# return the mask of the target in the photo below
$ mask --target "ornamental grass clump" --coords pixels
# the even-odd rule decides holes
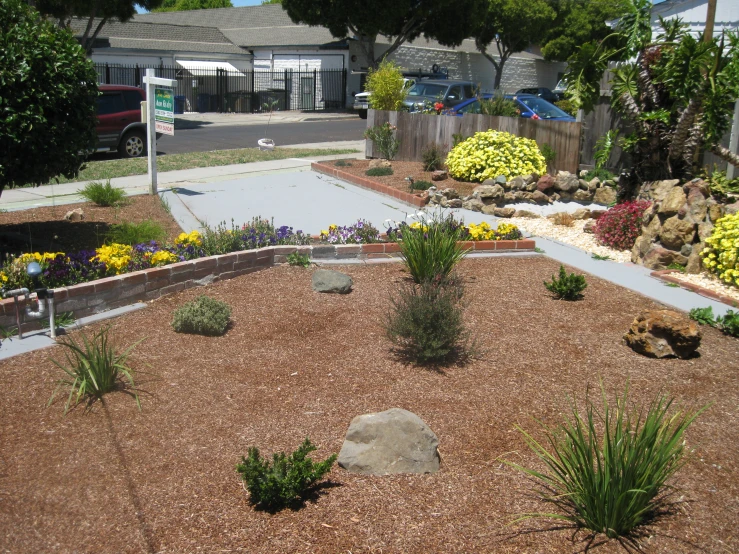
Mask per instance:
[[[600,244],[619,250],[630,250],[634,245],[640,233],[645,211],[651,206],[651,202],[642,200],[628,201],[618,204],[605,212],[597,221],[593,229],[594,235]]]
[[[644,409],[630,409],[628,405],[628,385],[614,406],[610,404],[601,384],[602,408],[596,407],[590,397],[586,396],[585,414],[581,414],[576,403],[571,400],[571,415],[554,429],[539,421],[546,439],[543,443],[517,425],[529,446],[547,468],[542,471],[525,468],[512,462],[507,463],[539,481],[546,491],[543,500],[559,508],[559,513],[526,514],[521,518],[546,517],[569,521],[580,527],[615,538],[628,536],[634,529],[659,515],[667,506],[672,488],[665,483],[684,465],[684,433],[691,423],[706,409],[669,413],[674,400],[660,394]]]
[[[277,511],[304,497],[330,470],[337,457],[335,453],[322,462],[315,463],[307,455],[317,449],[307,437],[300,447],[287,457],[284,452],[274,453],[272,463],[262,457],[257,447],[250,447],[248,454],[236,467],[250,495],[250,503],[270,511]]]
[[[133,246],[137,244],[162,240],[165,236],[165,232],[161,224],[152,220],[146,220],[139,223],[124,222],[119,224],[113,224],[107,234],[106,238],[109,242],[123,244]]]
[[[401,258],[416,283],[420,283],[447,278],[455,267],[465,256],[467,251],[457,245],[457,241],[464,240],[466,231],[462,222],[457,222],[451,214],[447,216],[436,215],[429,217],[422,211],[413,216],[418,219],[409,225],[404,223],[397,228],[388,230],[388,235],[391,240],[398,240]]]
[[[376,177],[393,175],[394,171],[393,171],[392,167],[374,167],[365,171],[366,176]]]
[[[105,184],[98,182],[90,182],[78,193],[85,199],[102,207],[108,207],[120,205],[124,201],[126,194],[123,189],[114,187],[111,184],[109,179]]]
[[[545,287],[559,299],[570,300],[576,300],[582,298],[582,292],[587,286],[584,276],[571,273],[568,275],[563,265],[560,265],[559,273],[559,277],[552,276],[552,282],[544,281]]]
[[[516,136],[506,132],[490,130],[484,132],[480,132],[458,144],[449,152],[446,162],[450,175],[456,179],[473,182],[480,182],[503,175],[507,179],[513,176],[535,174],[543,175],[546,171],[546,161],[539,148],[534,140]]]
[[[205,296],[201,296],[196,299],[183,305],[175,311],[172,326],[176,332],[195,334],[207,336],[219,336],[225,333],[230,322],[231,308],[224,302]]]
[[[65,404],[65,415],[70,407],[87,398],[91,402],[120,386],[123,380],[132,391],[138,407],[141,408],[134,382],[133,371],[128,364],[128,357],[139,341],[119,354],[109,339],[109,327],[104,327],[90,338],[85,333],[81,333],[82,341],[77,341],[71,336],[60,340],[59,344],[65,348],[66,364],[53,359],[51,360],[66,373],[66,378],[59,380],[57,389],[48,402],[51,404],[60,388],[68,387],[70,391]]]
[[[705,242],[706,246],[700,253],[703,265],[707,270],[715,274],[724,282],[730,285],[739,286],[739,213],[725,216],[716,221],[712,234]]]
[[[424,281],[419,284],[409,284],[401,288],[396,297],[391,298],[392,308],[386,318],[385,327],[387,335],[399,355],[422,365],[442,363],[452,359],[461,359],[468,355],[469,333],[464,326],[462,301],[464,289],[458,278],[451,276],[444,278],[440,276],[432,281]]]
[[[429,172],[437,170],[443,166],[442,153],[441,149],[437,143],[432,142],[422,150],[422,164],[424,171]]]

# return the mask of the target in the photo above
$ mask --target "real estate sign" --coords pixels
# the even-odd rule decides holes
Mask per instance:
[[[155,129],[157,133],[161,133],[169,135],[174,135],[174,97],[172,88],[161,88],[157,87],[155,90]]]

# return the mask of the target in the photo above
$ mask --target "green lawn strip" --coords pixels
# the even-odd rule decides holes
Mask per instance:
[[[315,149],[277,148],[272,151],[261,151],[255,148],[175,154],[158,157],[157,162],[157,168],[159,172],[207,167],[210,167],[294,158],[325,156],[354,153],[359,151],[354,149]],[[59,178],[59,183],[105,180],[120,177],[147,174],[147,158],[119,159],[99,161],[90,161],[75,179]]]

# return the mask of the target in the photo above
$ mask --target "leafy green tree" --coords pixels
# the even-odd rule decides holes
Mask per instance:
[[[51,17],[57,20],[60,27],[69,27],[72,17],[87,19],[87,24],[80,41],[87,55],[91,54],[94,42],[100,32],[107,21],[114,20],[124,22],[130,20],[137,12],[137,6],[146,11],[152,11],[161,4],[163,0],[36,0],[35,5],[36,9],[43,15]]]
[[[598,43],[588,43],[577,49],[570,60],[567,77],[569,97],[577,107],[589,111],[599,96],[599,82],[610,61],[622,60],[612,76],[612,103],[634,131],[622,140],[623,149],[630,151],[633,165],[631,186],[641,181],[669,178],[687,179],[697,173],[696,161],[700,152],[707,149],[732,164],[739,165],[739,157],[721,145],[720,141],[731,125],[734,100],[739,96],[739,32],[731,31],[709,41],[694,37],[679,19],[661,20],[662,32],[653,39],[650,21],[651,2],[647,0],[630,0],[629,12],[621,18],[614,32]],[[621,194],[627,196],[633,191],[628,190]]]
[[[77,41],[68,30],[59,28],[50,21],[42,19],[38,13],[20,0],[0,0],[0,194],[4,188],[32,184],[42,184],[59,175],[71,178],[77,174],[90,148],[95,143],[97,76],[92,64]]]
[[[485,8],[477,14],[478,21],[473,34],[478,51],[493,64],[495,71],[494,89],[499,89],[505,64],[513,54],[523,51],[533,43],[537,43],[554,20],[556,15],[547,0],[486,0]],[[497,58],[488,51],[494,42],[497,52]]]
[[[161,5],[161,6],[152,10],[154,12],[190,11],[192,10],[222,8],[226,8],[233,7],[231,0],[164,0]]]
[[[542,48],[542,53],[547,60],[556,61],[567,61],[573,54],[576,48],[588,42],[601,40],[612,33],[612,28],[606,23],[622,16],[628,12],[628,4],[626,0],[550,0],[550,4],[556,15],[555,20],[545,31],[542,38],[538,42]]]
[[[420,36],[434,39],[446,46],[457,46],[470,35],[477,20],[477,15],[485,0],[375,0],[371,2],[364,0],[283,0],[282,4],[293,22],[325,27],[337,38],[351,37],[356,39],[370,65],[376,68],[381,60],[394,52],[403,44]],[[388,50],[379,56],[375,56],[375,45],[379,34],[392,40]]]

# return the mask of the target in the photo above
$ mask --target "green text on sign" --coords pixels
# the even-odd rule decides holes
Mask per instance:
[[[155,88],[155,119],[162,122],[173,123],[174,121],[174,98],[172,89],[166,88]]]

